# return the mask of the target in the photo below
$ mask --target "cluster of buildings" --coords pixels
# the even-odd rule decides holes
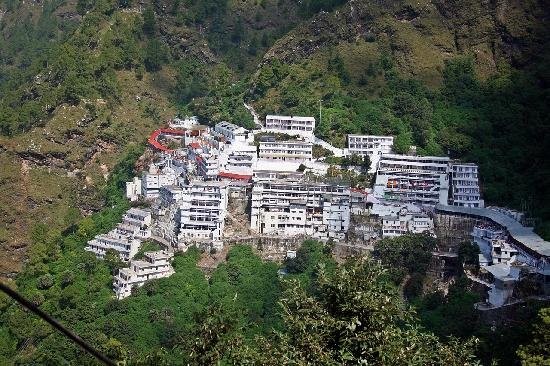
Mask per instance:
[[[501,290],[519,279],[518,263],[540,269],[548,276],[548,252],[537,257],[529,246],[524,244],[526,236],[513,234],[510,227],[492,216],[504,217],[519,224],[522,217],[502,209],[486,208],[481,197],[477,165],[453,160],[447,157],[392,154],[393,136],[347,135],[347,149],[341,150],[344,155],[369,156],[371,163],[369,172],[375,174],[373,189],[357,189],[341,183],[329,182],[325,176],[328,166],[324,161],[313,157],[313,146],[320,141],[314,136],[315,119],[311,117],[281,116],[267,115],[263,128],[252,131],[227,122],[218,123],[212,128],[200,125],[196,117],[172,121],[169,129],[157,130],[150,144],[157,153],[156,159],[140,177],[136,177],[126,185],[126,195],[132,201],[148,200],[151,210],[130,209],[116,229],[89,242],[86,248],[101,257],[110,249],[116,249],[129,266],[116,276],[114,286],[118,298],[128,297],[133,287],[140,286],[148,279],[169,276],[173,271],[169,263],[172,255],[167,252],[150,252],[141,260],[132,260],[141,240],[152,236],[162,239],[168,248],[184,250],[191,245],[203,245],[217,249],[222,247],[225,239],[234,239],[235,232],[227,227],[238,225],[246,228],[247,235],[287,238],[301,236],[325,240],[348,241],[350,230],[365,240],[400,236],[408,233],[437,235],[435,215],[440,212],[450,215],[476,215],[484,218],[477,221],[471,232],[473,241],[480,247],[480,264],[489,272],[494,274],[495,284],[489,295],[491,304],[501,305],[508,301],[511,290]],[[162,148],[165,139],[178,141],[179,147],[175,149]],[[238,218],[231,203],[237,199],[240,203]],[[528,240],[534,240],[532,230]],[[544,242],[541,247],[548,248],[548,243]]]
[[[106,234],[102,234],[98,235],[93,239],[87,242],[85,250],[93,253],[99,258],[103,259],[109,250],[113,250],[117,252],[122,260],[128,261],[138,252],[141,242],[151,236],[152,215],[150,211],[134,208],[130,208],[123,216],[122,221],[112,230]]]
[[[437,214],[452,218],[453,225],[459,225],[463,222],[473,223],[469,238],[480,248],[479,261],[482,276],[488,277],[488,282],[479,281],[489,287],[487,301],[481,308],[494,308],[518,301],[519,295],[515,293],[517,284],[526,277],[531,277],[537,285],[539,289],[534,289],[533,296],[542,296],[550,294],[550,243],[544,240],[534,232],[532,227],[525,226],[523,220],[525,216],[517,211],[494,207],[476,207],[437,205],[435,209]]]

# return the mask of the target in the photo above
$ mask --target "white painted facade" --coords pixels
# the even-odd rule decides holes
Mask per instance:
[[[126,197],[132,202],[137,201],[142,193],[142,181],[138,177],[134,177],[132,181],[126,182]]]
[[[170,128],[174,128],[191,129],[199,125],[198,117],[194,116],[188,117],[187,116],[182,119],[180,118],[174,118],[171,122],[170,120],[169,126]]]
[[[287,116],[267,115],[266,118],[265,128],[262,129],[269,132],[284,133],[291,135],[297,135],[306,138],[310,140],[314,138],[315,122],[315,118],[311,117]]]
[[[393,145],[393,137],[391,136],[358,135],[350,134],[347,139],[348,143],[348,147],[346,150],[346,155],[350,156],[352,155],[369,156],[371,164],[369,172],[374,172],[382,155],[391,153]]]
[[[121,259],[128,262],[138,251],[140,244],[139,240],[129,236],[118,234],[114,231],[109,232],[111,233],[98,235],[93,239],[87,242],[85,250],[94,253],[99,258],[103,259],[106,253],[110,248],[118,252]]]
[[[132,288],[137,287],[141,287],[146,281],[161,278],[165,278],[171,276],[174,272],[170,262],[173,256],[171,253],[167,253],[163,251],[145,252],[143,260],[131,260],[129,268],[121,268],[114,278],[113,286],[117,299],[122,299],[131,295]]]
[[[349,187],[316,183],[306,183],[298,181],[267,181],[261,180],[254,183],[252,191],[251,218],[251,228],[261,234],[279,234],[287,236],[304,235],[320,238],[343,238],[349,227],[350,207],[349,209],[350,193]]]
[[[194,182],[189,185],[182,186],[182,199],[179,206],[179,221],[180,225],[178,239],[180,242],[191,241],[219,241],[223,234],[228,199],[227,192],[227,184],[222,182]]]
[[[434,233],[434,224],[432,219],[427,215],[423,213],[409,213],[406,209],[402,209],[398,215],[390,215],[382,217],[382,238],[391,237],[395,237],[407,234],[408,233],[415,234],[419,234],[423,233],[432,234]]]
[[[244,128],[228,122],[224,121],[223,122],[217,123],[214,128],[214,131],[224,136],[228,140],[232,143],[243,143],[247,141],[249,133],[249,131]]]
[[[484,203],[481,197],[478,175],[478,167],[476,164],[468,163],[452,163],[450,167],[451,195],[450,193],[449,204],[457,206],[470,207],[484,207]]]
[[[141,240],[148,239],[151,235],[152,216],[150,211],[137,208],[130,208],[123,216],[121,224],[120,222],[115,229],[115,232],[120,235],[124,235],[132,237]]]
[[[152,169],[148,172],[143,174],[141,182],[142,190],[142,195],[147,199],[153,199],[159,197],[160,188],[164,186],[174,185],[177,180],[177,176],[175,172],[172,168],[167,167],[161,170],[157,169]]]
[[[448,199],[449,183],[448,171],[449,169],[449,157],[412,156],[388,154],[381,157],[378,164],[374,189],[375,198],[430,205],[441,204],[447,204]]]
[[[296,141],[261,141],[259,147],[259,157],[263,159],[290,161],[305,161],[313,159],[312,150],[313,144],[309,142],[294,140]]]
[[[197,168],[197,174],[208,180],[212,180],[216,179],[220,172],[219,156],[217,151],[211,151],[211,152],[198,155],[195,160]]]

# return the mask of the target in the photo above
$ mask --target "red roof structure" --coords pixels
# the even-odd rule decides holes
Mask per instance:
[[[165,128],[161,128],[154,131],[149,138],[148,142],[150,145],[158,150],[169,153],[176,151],[163,145],[157,141],[158,137],[162,135],[183,136],[185,135],[185,130]]]
[[[250,181],[252,179],[252,175],[248,175],[240,174],[225,172],[221,172],[217,175],[221,178],[226,178],[236,180]]]

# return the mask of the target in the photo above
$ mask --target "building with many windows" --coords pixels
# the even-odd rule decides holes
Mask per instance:
[[[343,238],[349,228],[350,210],[350,188],[345,186],[316,183],[308,183],[301,181],[282,181],[278,180],[270,181],[259,180],[255,182],[252,191],[251,216],[251,228],[261,234],[279,234],[287,236],[304,235],[320,238]]]
[[[311,140],[314,138],[315,122],[315,118],[311,117],[285,116],[267,115],[264,130],[277,133],[285,133],[291,135],[297,135]]]
[[[382,237],[395,237],[407,234],[407,233],[416,234],[422,234],[420,233],[430,234],[434,234],[434,226],[433,219],[423,212],[410,212],[403,207],[398,214],[389,215],[382,217]]]
[[[478,176],[478,165],[471,163],[458,163],[453,162],[450,167],[450,191],[449,204],[451,205],[467,207],[484,207],[484,202],[481,198]]]
[[[122,222],[118,224],[114,231],[118,234],[128,236],[141,240],[151,237],[151,232],[152,216],[150,211],[137,208],[131,208],[123,215]]]
[[[178,239],[180,242],[207,241],[219,241],[222,236],[225,224],[225,219],[227,208],[227,183],[214,181],[212,182],[194,182],[188,185],[183,185],[181,200],[179,204],[179,232]]]
[[[431,205],[440,204],[447,204],[449,189],[449,157],[413,156],[388,154],[382,155],[379,161],[376,174],[376,180],[373,191],[376,198],[421,204]]]
[[[289,161],[304,161],[313,159],[312,151],[313,143],[296,140],[292,141],[261,141],[259,147],[259,157],[264,159]]]
[[[369,156],[371,163],[370,172],[374,172],[376,168],[381,155],[391,153],[393,144],[393,136],[387,136],[359,135],[350,134],[347,139],[348,141],[348,147],[346,151],[346,155],[350,155]]]
[[[143,259],[139,260],[131,260],[129,268],[123,268],[119,270],[113,281],[113,288],[116,294],[117,299],[122,299],[131,295],[131,288],[143,286],[144,283],[149,280],[168,277],[172,275],[174,271],[170,263],[173,254],[162,251],[146,252]]]
[[[120,258],[125,261],[129,260],[136,254],[139,249],[140,244],[139,240],[127,235],[117,234],[116,231],[112,231],[107,234],[98,235],[93,239],[87,242],[85,250],[94,253],[99,258],[103,259],[108,250],[112,249],[119,253]]]

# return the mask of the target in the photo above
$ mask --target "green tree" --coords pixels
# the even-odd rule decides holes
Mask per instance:
[[[153,72],[161,70],[162,66],[166,61],[166,51],[162,44],[159,40],[155,39],[151,39],[147,44],[145,51],[144,62],[146,70],[150,72]]]
[[[523,366],[550,365],[550,308],[544,308],[539,311],[537,322],[533,327],[532,338],[529,343],[519,347],[517,354]]]
[[[119,269],[124,267],[125,265],[117,251],[113,249],[109,249],[106,253],[104,259],[105,263],[113,275],[117,273]]]
[[[88,1],[86,0],[77,0],[76,7],[77,13],[82,16],[86,14],[88,5]]]
[[[236,360],[259,364],[288,364],[348,365],[367,364],[394,365],[402,364],[417,365],[460,365],[476,363],[473,351],[474,340],[463,342],[452,339],[444,343],[432,334],[424,332],[419,327],[413,313],[400,301],[396,288],[387,281],[385,271],[371,260],[360,259],[351,261],[342,267],[337,269],[333,276],[328,276],[322,268],[318,273],[318,281],[314,291],[308,292],[296,281],[289,282],[280,302],[286,331],[274,335],[271,339],[260,338],[256,340],[256,346],[242,346],[232,353]]]
[[[152,6],[148,6],[143,13],[143,28],[142,26],[143,31],[146,35],[151,36],[155,34],[156,30],[156,18],[154,10]]]

